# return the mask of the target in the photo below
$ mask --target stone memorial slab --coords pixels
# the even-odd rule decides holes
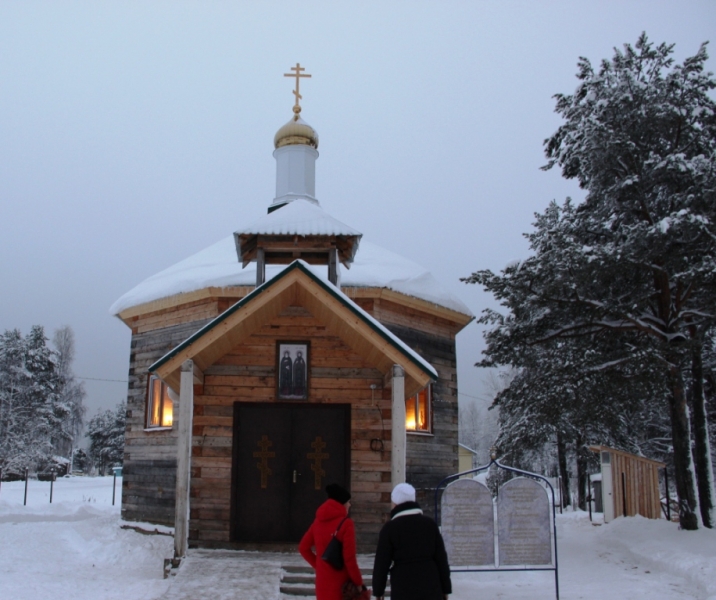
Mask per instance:
[[[495,566],[494,537],[494,513],[492,497],[488,488],[482,483],[469,479],[460,479],[448,485],[442,495],[441,506],[442,515],[441,528],[450,566]]]
[[[528,565],[532,566],[547,565],[552,566],[552,558],[550,524],[550,504],[547,492],[536,480],[520,477],[509,481],[500,488],[497,500],[499,566],[518,565]]]

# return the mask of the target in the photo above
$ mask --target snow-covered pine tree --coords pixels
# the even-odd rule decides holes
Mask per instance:
[[[703,357],[707,327],[702,325],[701,327],[693,326],[689,328],[691,347],[690,367],[685,375],[688,385],[688,401],[691,413],[691,423],[694,442],[693,448],[694,458],[694,466],[697,477],[699,504],[704,525],[710,528],[716,527],[714,507],[713,465],[709,440],[709,430],[704,383],[705,375]]]
[[[53,343],[55,351],[56,367],[58,378],[57,401],[56,413],[64,415],[60,430],[55,432],[53,442],[56,451],[59,455],[70,458],[73,449],[82,431],[85,411],[84,400],[86,394],[83,383],[77,381],[72,368],[75,352],[74,332],[71,327],[65,326],[55,331],[53,337]]]
[[[511,369],[499,370],[488,370],[482,380],[483,390],[481,397],[472,397],[461,394],[459,409],[459,441],[476,452],[476,457],[478,464],[483,465],[490,461],[490,450],[494,446],[499,434],[499,409],[493,405],[494,400],[498,393],[506,387],[517,372]]]
[[[82,448],[78,448],[74,450],[72,460],[72,467],[73,471],[77,471],[85,473],[89,472],[91,465],[91,461],[85,450]]]
[[[480,440],[481,414],[480,408],[476,401],[459,402],[459,431],[458,438],[460,443],[476,451],[476,447]]]
[[[588,194],[574,223],[573,236],[584,248],[585,258],[601,271],[620,269],[622,275],[610,279],[623,287],[597,297],[574,290],[570,298],[586,312],[568,328],[572,331],[602,329],[637,331],[652,339],[666,366],[671,388],[670,402],[675,472],[682,528],[694,530],[698,526],[696,489],[692,464],[689,417],[682,370],[689,327],[706,325],[713,321],[716,284],[716,105],[709,94],[716,86],[712,73],[705,72],[706,46],[702,45],[696,55],[675,66],[670,45],[653,46],[643,33],[633,48],[628,44],[595,72],[587,58],[580,58],[578,78],[582,81],[573,95],[557,95],[556,110],[565,121],[545,144],[549,162],[545,168],[559,165],[565,178],[576,178]],[[713,504],[713,482],[700,481],[705,491]]]
[[[707,331],[704,337],[704,344],[702,348],[702,354],[704,374],[704,386],[705,406],[710,439],[716,439],[716,329],[712,329]],[[716,447],[712,445],[711,447],[712,461],[716,466]]]
[[[24,341],[24,367],[29,376],[29,386],[24,389],[24,404],[28,418],[25,423],[29,435],[25,453],[31,467],[41,469],[51,463],[56,452],[53,443],[53,438],[57,432],[61,430],[63,420],[67,416],[58,404],[58,379],[53,352],[47,345],[47,339],[42,326],[34,325]]]
[[[126,418],[126,402],[120,402],[113,411],[108,409],[100,412],[89,420],[87,427],[87,435],[90,439],[89,456],[102,475],[106,474],[107,467],[123,465],[125,424]]]
[[[24,391],[28,385],[29,375],[24,368],[24,341],[19,330],[6,330],[0,337],[0,468],[6,476],[11,473],[17,475],[21,474],[26,465],[23,459],[23,438],[25,434],[25,419],[26,413],[23,406]]]
[[[576,177],[588,193],[585,202],[576,209],[568,202],[561,209],[554,204],[537,220],[535,232],[529,236],[535,256],[497,276],[487,272],[475,273],[468,281],[482,283],[499,298],[510,299],[511,317],[487,314],[483,319],[492,320],[496,331],[509,330],[509,335],[497,335],[492,341],[493,352],[504,357],[512,353],[512,364],[523,364],[530,344],[512,344],[516,338],[543,344],[558,338],[592,338],[596,335],[637,335],[668,381],[673,456],[682,528],[697,528],[697,499],[692,462],[684,369],[692,362],[693,329],[713,326],[716,283],[716,110],[708,94],[716,85],[711,75],[704,73],[705,47],[681,65],[673,66],[671,46],[653,47],[643,35],[634,48],[627,46],[596,73],[586,59],[580,60],[580,85],[573,96],[557,96],[557,110],[566,121],[546,143],[549,166],[560,165],[566,177]],[[699,479],[700,494],[713,499],[713,485],[709,472]],[[630,341],[616,364],[629,360]],[[707,524],[712,515],[705,505],[702,516]]]
[[[624,358],[620,349],[624,342],[597,336],[553,340],[539,345],[531,342],[539,337],[508,340],[512,344],[526,346],[520,353],[521,370],[508,387],[494,399],[501,412],[501,432],[498,444],[503,453],[511,456],[517,465],[525,455],[540,454],[542,447],[556,445],[558,467],[565,485],[565,498],[569,498],[569,482],[568,457],[573,456],[576,463],[578,502],[581,508],[586,507],[588,465],[596,465],[596,456],[588,448],[594,444],[606,444],[634,451],[645,444],[649,433],[646,427],[635,430],[628,425],[635,423],[634,414],[643,414],[644,399],[653,397],[657,382],[644,374],[641,353],[633,352]],[[483,364],[496,357],[489,342]],[[509,333],[509,327],[491,331],[493,342],[497,333]]]
[[[72,348],[64,335],[65,346],[58,353],[48,347],[43,327],[35,325],[24,339],[18,330],[7,331],[0,336],[0,467],[6,473],[21,474],[27,468],[33,471],[42,469],[54,462],[56,455],[69,456],[68,442],[81,426],[83,390],[73,379],[70,368]]]
[[[484,312],[479,322],[493,327],[486,332],[487,348],[481,366],[508,364],[524,369],[520,377],[498,400],[503,418],[501,441],[521,448],[552,433],[560,445],[577,444],[578,471],[584,469],[585,445],[590,442],[611,443],[626,450],[639,451],[657,447],[664,435],[659,426],[663,421],[663,409],[654,409],[653,402],[663,399],[663,388],[668,380],[664,367],[664,348],[637,328],[627,327],[628,321],[619,313],[610,313],[612,297],[628,303],[622,295],[629,290],[633,301],[640,293],[648,298],[651,294],[648,278],[643,284],[645,291],[634,290],[635,274],[614,264],[613,253],[605,251],[595,259],[594,241],[579,230],[581,215],[568,200],[562,208],[552,203],[544,213],[536,216],[535,230],[528,236],[533,255],[521,263],[508,266],[499,276],[489,271],[478,271],[464,281],[484,285],[509,311],[507,317],[491,309]],[[576,435],[582,431],[596,432],[596,436]],[[559,451],[562,472],[565,451]],[[604,407],[601,415],[594,407]]]

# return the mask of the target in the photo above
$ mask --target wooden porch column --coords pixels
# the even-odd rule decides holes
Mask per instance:
[[[328,273],[328,278],[331,283],[340,289],[339,274],[339,268],[338,251],[336,248],[332,248],[329,250]]]
[[[406,432],[405,391],[404,370],[400,365],[394,364],[392,370],[392,434],[391,457],[391,480],[393,488],[400,483],[406,482],[406,445],[407,441]]]
[[[265,281],[265,252],[264,248],[260,248],[257,250],[256,263],[256,287],[262,285]]]
[[[181,367],[180,394],[178,416],[178,436],[175,511],[175,534],[174,538],[175,558],[181,558],[186,556],[188,542],[190,477],[192,438],[192,430],[194,394],[193,388],[194,380],[194,365],[192,360],[186,360]]]

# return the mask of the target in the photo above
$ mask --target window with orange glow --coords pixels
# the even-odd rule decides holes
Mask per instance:
[[[151,376],[149,383],[147,409],[147,428],[164,427],[171,427],[173,423],[173,404],[168,392],[166,384],[157,377]]]
[[[406,401],[406,427],[407,431],[422,432],[427,433],[431,432],[431,402],[430,385]]]

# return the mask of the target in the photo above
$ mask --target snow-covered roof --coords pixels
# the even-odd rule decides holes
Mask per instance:
[[[456,296],[446,291],[443,285],[427,270],[417,263],[372,243],[363,241],[350,270],[341,270],[341,285],[347,287],[370,287],[385,288],[424,300],[472,317],[470,309]]]
[[[254,286],[256,281],[256,267],[254,262],[243,269],[237,258],[233,236],[229,236],[209,247],[144,280],[113,303],[109,310],[112,315],[117,315],[131,307],[180,294],[192,292],[211,287]],[[345,287],[369,287],[386,288],[471,316],[471,311],[463,302],[443,288],[430,272],[414,262],[369,242],[363,240],[350,269],[341,269],[341,285]],[[278,265],[266,265],[266,279],[276,276],[285,266]],[[323,280],[327,278],[326,267],[311,267],[312,271]],[[282,212],[290,207],[285,207],[276,212]]]
[[[304,236],[313,235],[362,236],[362,234],[328,214],[318,205],[303,199],[297,199],[262,217],[247,227],[236,231],[236,235],[295,235]]]
[[[181,351],[209,332],[235,312],[256,299],[260,298],[262,293],[292,271],[298,269],[314,280],[347,307],[356,315],[367,323],[387,341],[399,349],[415,364],[426,373],[437,380],[438,375],[436,369],[426,360],[387,328],[359,306],[339,289],[325,278],[320,276],[316,267],[308,264],[301,260],[297,260],[289,265],[280,265],[277,273],[244,298],[208,323],[149,367],[149,372],[154,372]]]

